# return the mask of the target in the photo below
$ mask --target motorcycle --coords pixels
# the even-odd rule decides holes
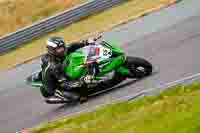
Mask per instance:
[[[72,53],[66,57],[63,63],[66,64],[64,71],[69,81],[69,87],[72,87],[75,92],[81,95],[81,91],[87,90],[87,95],[90,96],[96,93],[107,90],[119,84],[128,78],[135,79],[140,79],[150,75],[152,72],[152,64],[146,60],[138,57],[126,56],[124,51],[111,42],[104,41],[100,41],[94,45],[89,45],[82,48]],[[31,74],[26,80],[29,85],[36,87],[40,87],[40,91],[44,97],[47,93],[44,88],[43,90],[41,78],[36,78],[41,71]],[[86,67],[90,64],[95,64],[98,72],[95,76],[95,80],[91,82],[90,79],[87,79],[88,67]],[[56,102],[52,103],[49,102],[49,104],[56,104]],[[62,91],[65,92],[64,88]]]

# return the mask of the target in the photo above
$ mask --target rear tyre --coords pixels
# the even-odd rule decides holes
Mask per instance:
[[[133,57],[128,56],[127,58],[126,67],[128,67],[130,71],[130,73],[128,77],[131,78],[139,78],[137,79],[142,78],[148,76],[152,73],[152,68],[153,68],[151,63],[144,59],[143,58]]]

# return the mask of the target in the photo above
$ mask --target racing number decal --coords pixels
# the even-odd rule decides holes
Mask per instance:
[[[107,48],[103,47],[101,47],[100,50],[100,55],[99,55],[102,59],[106,59],[110,57],[112,54],[111,50]]]
[[[103,56],[108,56],[109,52],[107,49],[103,49]]]

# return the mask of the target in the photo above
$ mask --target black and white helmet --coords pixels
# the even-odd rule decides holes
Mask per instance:
[[[65,43],[63,38],[61,37],[52,37],[48,39],[46,43],[47,43],[47,47],[48,53],[54,56],[59,57],[63,57],[65,53]]]

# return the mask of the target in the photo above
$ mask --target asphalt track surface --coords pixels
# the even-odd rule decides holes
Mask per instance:
[[[24,79],[32,72],[39,68],[39,60],[35,60],[29,63],[8,71],[9,72],[2,72],[0,76],[0,132],[5,133],[15,132],[23,128],[29,128],[41,123],[74,113],[101,104],[110,102],[110,101],[127,95],[136,93],[141,91],[161,84],[179,79],[200,72],[200,27],[200,4],[199,0],[185,0],[185,1],[156,13],[152,14],[129,24],[116,28],[109,32],[105,33],[105,38],[112,38],[122,43],[125,50],[127,51],[128,55],[143,57],[150,61],[155,67],[155,73],[149,77],[137,82],[128,81],[129,84],[119,88],[117,88],[109,92],[93,98],[81,105],[72,106],[50,105],[45,104],[39,93],[39,90],[28,86],[24,83]]]

